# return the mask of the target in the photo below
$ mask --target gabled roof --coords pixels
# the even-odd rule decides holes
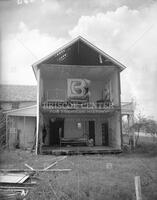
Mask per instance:
[[[38,66],[44,63],[45,64],[61,64],[66,65],[66,61],[68,58],[68,65],[73,65],[71,57],[73,56],[74,58],[73,62],[75,66],[76,65],[114,65],[120,69],[121,72],[125,67],[125,66],[101,50],[91,43],[85,39],[83,37],[79,36],[67,44],[53,52],[53,53],[41,59],[35,63],[33,65],[33,69],[35,73],[36,71]],[[89,61],[90,58],[90,63]],[[86,55],[87,53],[87,57]],[[87,60],[88,58],[88,62]]]
[[[17,85],[0,85],[0,101],[3,102],[11,102],[28,101],[36,101],[36,97],[37,93],[36,90],[36,86]]]

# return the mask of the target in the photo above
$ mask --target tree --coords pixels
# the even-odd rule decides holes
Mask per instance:
[[[156,121],[151,119],[147,119],[147,120],[144,126],[144,130],[146,133],[150,133],[153,137],[154,136],[157,134],[157,122]]]
[[[137,116],[136,120],[135,118],[135,122],[134,125],[130,128],[132,129],[133,127],[134,131],[138,132],[137,133],[136,139],[135,141],[136,146],[139,140],[139,135],[140,131],[144,131],[145,133],[149,133],[154,136],[157,134],[157,123],[156,121],[145,117],[139,113]]]

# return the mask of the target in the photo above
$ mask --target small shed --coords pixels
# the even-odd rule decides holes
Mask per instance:
[[[32,149],[35,143],[36,124],[36,105],[32,105],[34,106],[31,106],[19,109],[9,111],[5,112],[6,116],[6,139],[9,149],[19,148],[24,149]]]

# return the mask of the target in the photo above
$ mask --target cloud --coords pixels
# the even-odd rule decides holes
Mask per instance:
[[[73,29],[69,31],[69,35],[73,38],[79,35],[81,35],[112,56],[120,61],[128,67],[121,73],[122,97],[122,101],[127,101],[132,98],[136,99],[138,105],[138,111],[141,110],[144,114],[149,115],[154,115],[157,119],[157,112],[156,114],[157,106],[156,104],[157,100],[157,95],[155,85],[157,85],[156,74],[157,76],[157,36],[156,38],[157,30],[157,26],[156,22],[157,14],[157,4],[153,3],[148,7],[143,7],[137,10],[135,9],[131,9],[126,6],[119,7],[114,11],[109,11],[105,13],[101,12],[91,16],[83,16],[79,19],[77,24]]]
[[[35,4],[36,3],[31,4],[31,9],[27,6],[20,9],[18,5],[11,11],[9,8],[2,17],[2,19],[6,32],[5,37],[2,42],[2,62],[3,70],[1,70],[2,79],[3,83],[30,84],[35,84],[36,82],[30,65],[40,58],[50,53],[67,42],[66,36],[68,35],[73,38],[79,35],[83,36],[100,48],[127,66],[127,68],[121,73],[122,91],[122,100],[127,101],[134,97],[139,105],[139,107],[144,113],[156,116],[157,105],[156,106],[157,98],[156,88],[157,83],[156,79],[157,69],[156,70],[157,62],[157,27],[156,23],[157,13],[157,3],[147,4],[145,3],[149,1],[144,1],[137,0],[134,2],[131,0],[127,1],[121,0],[116,2],[116,6],[112,6],[116,1],[107,1],[107,4],[100,0],[99,2],[92,0],[96,4],[83,1],[78,2],[71,1],[63,2],[53,1],[51,2],[46,0],[45,3]],[[123,6],[125,1],[129,6]],[[82,16],[83,12],[87,15]]]
[[[61,47],[67,41],[63,38],[58,38],[51,36],[48,34],[41,33],[38,29],[34,29],[30,30],[23,22],[20,22],[18,29],[18,32],[15,34],[9,34],[8,37],[3,40],[2,41],[2,64],[3,68],[1,70],[1,81],[2,83],[11,84],[35,84],[36,82],[31,65],[38,60],[51,53],[59,47]]]
[[[48,2],[44,1],[42,5],[41,3],[40,10],[43,15],[44,14],[56,14],[56,13],[61,11],[61,7],[58,1],[52,0],[54,1],[50,0],[52,1],[46,1]]]

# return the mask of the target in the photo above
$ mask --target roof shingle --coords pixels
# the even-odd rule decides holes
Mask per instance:
[[[0,85],[0,101],[6,102],[21,101],[36,101],[36,94],[37,96],[36,86],[17,85]]]

